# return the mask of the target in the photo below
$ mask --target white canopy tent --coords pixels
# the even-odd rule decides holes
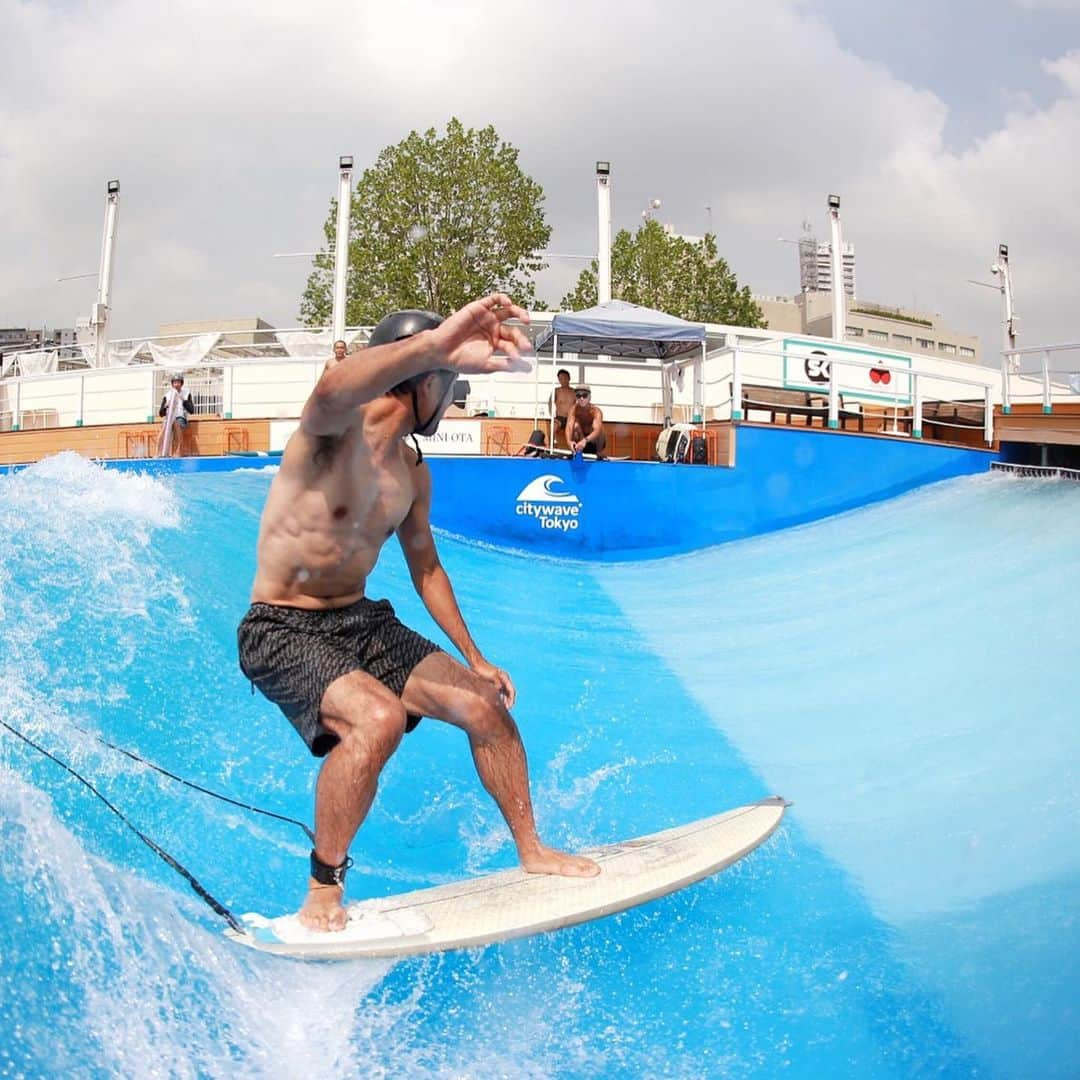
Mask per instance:
[[[551,354],[553,360],[567,354],[659,361],[665,427],[671,424],[672,402],[669,363],[696,351],[701,354],[694,366],[694,421],[699,423],[703,414],[702,385],[706,340],[706,327],[659,311],[619,300],[611,300],[579,312],[561,313],[555,316],[549,329],[538,338],[535,346],[537,355]],[[536,421],[539,414],[539,363],[536,367]]]

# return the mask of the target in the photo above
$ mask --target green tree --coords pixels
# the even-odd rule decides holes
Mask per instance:
[[[544,218],[542,187],[520,169],[517,150],[499,138],[493,126],[468,130],[454,117],[441,137],[433,127],[421,135],[414,131],[399,144],[385,148],[356,184],[351,207],[346,317],[349,325],[373,324],[389,311],[405,308],[422,308],[445,314],[482,295],[501,289],[526,308],[536,302],[532,275],[545,267],[537,255],[547,244],[551,231]],[[301,319],[308,325],[326,325],[331,321],[333,277],[331,249],[336,231],[336,199],[332,203],[324,228],[329,247],[317,255],[301,303]]]
[[[718,256],[715,236],[711,232],[695,243],[667,233],[657,221],[648,220],[633,237],[628,230],[620,230],[613,243],[611,254],[612,294],[614,298],[660,310],[689,320],[752,327],[765,327],[765,320],[748,287],[741,288],[725,260]],[[581,273],[574,289],[564,297],[560,305],[563,310],[582,310],[598,303],[598,264],[594,259],[590,267]]]

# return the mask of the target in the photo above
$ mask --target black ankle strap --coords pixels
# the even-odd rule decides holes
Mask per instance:
[[[323,862],[317,855],[313,848],[310,857],[310,876],[320,885],[344,887],[346,871],[354,864],[349,856],[338,866],[333,866]]]

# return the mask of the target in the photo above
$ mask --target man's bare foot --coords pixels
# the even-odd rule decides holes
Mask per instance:
[[[347,921],[347,913],[342,902],[344,889],[340,886],[323,885],[309,878],[309,891],[304,904],[297,914],[298,921],[309,929],[322,932],[339,931],[345,928]]]
[[[585,857],[572,855],[542,845],[526,854],[522,854],[520,859],[522,867],[528,873],[578,877],[592,877],[600,874],[600,866],[592,860]]]

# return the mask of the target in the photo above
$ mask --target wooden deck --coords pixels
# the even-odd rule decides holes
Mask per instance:
[[[1040,403],[1013,404],[1010,414],[1005,415],[998,409],[995,414],[995,437],[1002,442],[1027,443],[1067,446],[1080,446],[1080,403],[1054,404],[1053,413],[1045,414]]]
[[[0,433],[0,465],[27,464],[66,449],[101,460],[153,458],[156,453],[161,423],[138,423],[79,427],[49,428]],[[184,435],[183,456],[218,456],[237,451],[270,451],[271,420],[230,420],[208,417],[193,420]],[[1042,416],[1040,406],[1017,406],[1009,418],[995,414],[995,437],[1002,440],[1080,444],[1080,406],[1065,406],[1051,416]],[[652,461],[661,424],[606,422],[608,456],[638,461]],[[478,418],[474,421],[481,426],[480,453],[498,457],[515,456],[535,428],[531,418]],[[883,438],[910,438],[910,417],[891,409],[868,406],[862,410],[862,432],[827,429],[824,416],[810,415],[801,418],[806,427],[836,436],[862,434]],[[777,413],[774,424],[754,421],[710,421],[705,425],[709,465],[733,467],[738,426],[785,426],[790,418]],[[960,428],[925,425],[922,440],[985,448],[982,425]],[[541,420],[538,426],[547,439],[549,421]]]
[[[38,429],[0,433],[0,465],[27,464],[67,449],[87,457],[104,460],[154,458],[161,430],[160,423],[145,423]],[[193,419],[184,435],[183,456],[217,456],[236,451],[266,451],[270,449],[270,420]],[[515,456],[535,428],[532,419],[510,418],[477,418],[475,422],[481,426],[480,453],[492,456]],[[653,461],[656,441],[662,426],[658,424],[607,423],[607,455],[641,461]],[[706,433],[709,465],[734,465],[734,437],[730,423],[709,422]],[[548,420],[541,420],[538,427],[548,438]]]
[[[84,456],[97,459],[154,458],[161,431],[161,423],[144,423],[39,429],[0,433],[0,465],[30,463],[64,450],[72,450]],[[183,452],[184,456],[218,456],[234,451],[269,450],[270,421],[266,420],[237,421],[207,418],[192,420],[184,435]]]

